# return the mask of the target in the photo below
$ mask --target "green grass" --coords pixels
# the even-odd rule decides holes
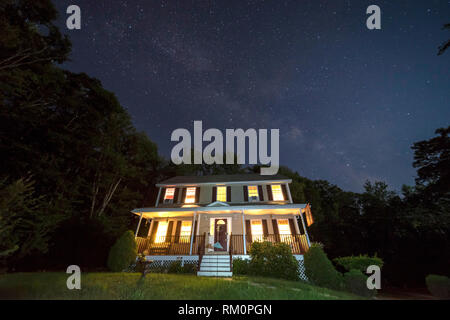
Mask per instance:
[[[81,280],[81,290],[69,290],[66,286],[66,281],[69,275],[65,273],[16,273],[0,275],[0,299],[143,299],[203,299],[220,300],[243,299],[266,299],[270,300],[287,299],[362,299],[351,294],[313,286],[305,283],[266,278],[246,277],[233,277],[233,279],[207,278],[190,275],[166,274],[148,274],[144,280],[139,282],[140,274],[134,273],[82,273]]]

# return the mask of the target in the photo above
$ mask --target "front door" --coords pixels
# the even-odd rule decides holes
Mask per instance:
[[[225,219],[215,219],[214,230],[214,251],[226,251],[227,249],[227,220]]]

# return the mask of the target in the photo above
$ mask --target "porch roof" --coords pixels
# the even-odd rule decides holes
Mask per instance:
[[[309,204],[284,204],[282,205],[247,205],[213,206],[197,206],[193,205],[179,208],[163,208],[159,207],[137,208],[132,210],[131,212],[137,215],[143,214],[143,218],[168,217],[173,217],[191,215],[195,212],[202,213],[239,213],[244,211],[244,214],[250,215],[271,214],[295,214],[299,209],[302,213]]]

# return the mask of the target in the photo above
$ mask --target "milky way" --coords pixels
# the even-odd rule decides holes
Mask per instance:
[[[202,120],[205,128],[280,128],[280,162],[310,179],[325,179],[347,190],[361,191],[365,180],[382,180],[398,191],[402,184],[413,184],[415,171],[412,167],[413,155],[410,146],[416,141],[431,138],[436,128],[450,125],[450,52],[437,56],[437,47],[450,37],[450,32],[442,29],[443,23],[450,23],[450,1],[444,1],[203,1],[172,1],[58,0],[56,5],[60,13],[59,25],[74,43],[71,59],[64,67],[76,72],[84,72],[101,80],[105,88],[114,92],[123,106],[128,109],[137,128],[146,132],[158,145],[160,152],[168,158],[174,143],[170,142],[170,133],[178,127],[192,130],[193,120]],[[82,9],[82,30],[65,29],[66,7],[76,3]],[[382,30],[368,30],[366,26],[366,7],[376,3],[381,9]]]

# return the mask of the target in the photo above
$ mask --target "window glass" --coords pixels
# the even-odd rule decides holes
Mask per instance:
[[[257,186],[248,186],[248,197],[249,201],[258,201],[259,199],[258,189]]]
[[[195,203],[195,199],[196,187],[189,187],[188,189],[187,187],[186,194],[185,203]]]
[[[158,223],[158,227],[155,239],[155,243],[161,243],[166,241],[166,235],[167,231],[168,223],[167,221],[161,221]]]
[[[282,192],[281,185],[273,185],[271,186],[273,198],[274,201],[281,201],[285,200]]]
[[[164,199],[164,203],[173,203],[174,201],[174,196],[175,188],[167,188],[165,192]]]
[[[262,241],[263,239],[263,232],[262,221],[258,219],[256,220],[251,220],[251,226],[252,240],[255,241]]]
[[[282,235],[290,235],[291,233],[291,232],[288,219],[278,219],[278,224],[279,234]]]
[[[186,220],[187,221],[182,221],[180,236],[184,237],[192,235],[191,234],[191,229],[192,221]]]
[[[216,200],[218,201],[225,202],[227,201],[226,196],[226,187],[224,186],[219,186],[221,187],[217,187],[217,193]]]

